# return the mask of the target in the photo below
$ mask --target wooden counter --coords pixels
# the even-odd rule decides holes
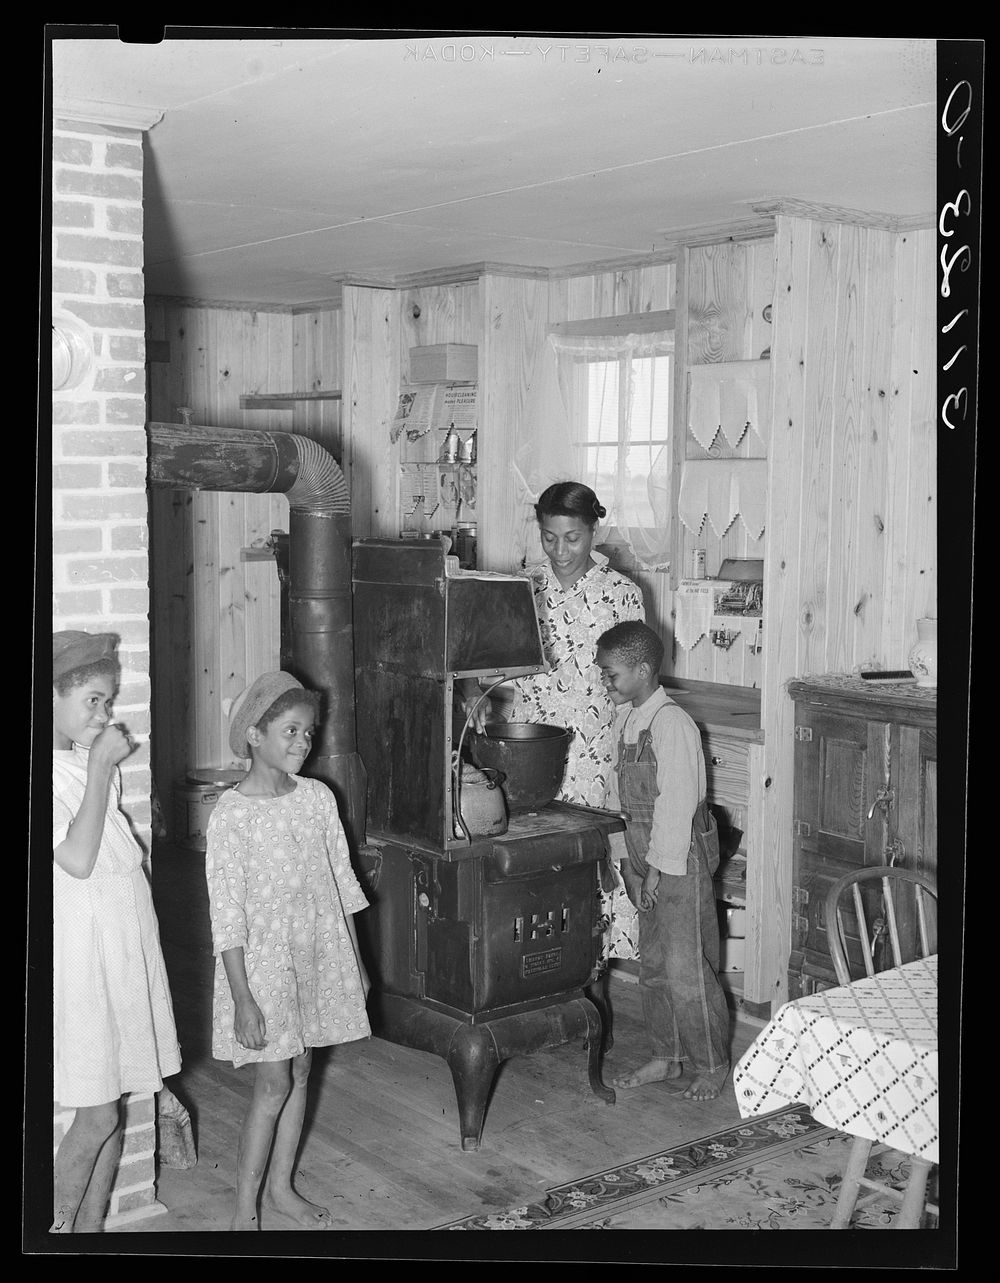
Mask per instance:
[[[660,680],[666,694],[692,717],[702,734],[709,801],[720,827],[720,844],[723,858],[715,877],[716,898],[729,907],[746,907],[745,939],[734,940],[732,954],[725,938],[722,942],[722,982],[732,1006],[749,1014],[766,1018],[770,1010],[768,993],[761,983],[759,962],[761,938],[768,928],[766,902],[761,893],[763,838],[761,827],[764,779],[760,689],[664,676]]]
[[[715,732],[741,739],[763,742],[763,732],[761,728],[761,693],[759,689],[674,677],[661,677],[661,684],[666,694],[689,714],[703,732]]]

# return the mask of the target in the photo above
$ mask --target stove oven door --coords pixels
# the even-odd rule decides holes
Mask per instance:
[[[598,863],[606,853],[606,837],[595,829],[582,832],[532,837],[512,843],[496,843],[484,858],[481,897],[482,926],[477,953],[474,984],[479,1010],[489,1010],[541,999],[585,986],[591,978],[598,957],[599,935]]]

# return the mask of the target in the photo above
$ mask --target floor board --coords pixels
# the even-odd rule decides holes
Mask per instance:
[[[546,1188],[718,1130],[739,1119],[730,1080],[716,1101],[697,1104],[669,1095],[655,1084],[619,1095],[611,1107],[590,1092],[585,1049],[577,1043],[510,1059],[500,1067],[487,1113],[479,1152],[461,1149],[454,1088],[444,1059],[374,1038],[316,1051],[298,1171],[299,1192],[330,1207],[336,1228],[354,1230],[423,1230],[486,1209],[499,1210],[535,1201]],[[154,852],[154,894],[184,1060],[182,1071],[170,1084],[194,1118],[200,1161],[188,1171],[161,1169],[157,1196],[169,1212],[121,1232],[226,1231],[232,1208],[235,1154],[253,1073],[210,1058],[211,995],[213,970],[202,854],[161,845]],[[604,1078],[646,1056],[637,986],[617,979],[612,984],[616,1045],[605,1061]],[[732,1055],[734,1062],[758,1032],[756,1024],[734,1021]],[[276,1220],[270,1229],[290,1229]]]

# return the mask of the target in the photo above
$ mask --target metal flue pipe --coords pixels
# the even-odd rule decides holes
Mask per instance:
[[[354,851],[365,841],[366,774],[357,750],[354,685],[350,504],[348,488],[341,469],[329,453],[313,440],[292,434],[158,422],[148,423],[150,442],[150,483],[159,488],[285,494],[289,502],[289,605],[293,675],[306,687],[323,695],[321,729],[305,773],[328,784],[335,793]]]

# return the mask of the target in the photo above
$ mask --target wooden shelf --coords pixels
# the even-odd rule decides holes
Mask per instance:
[[[453,468],[457,469],[462,467],[475,468],[477,462],[469,460],[449,461],[430,461],[402,460],[400,466],[404,468],[417,468],[440,469]]]
[[[342,400],[342,390],[319,391],[282,393],[240,394],[239,401],[240,409],[291,409],[294,402],[324,400]]]
[[[714,362],[691,363],[688,367],[689,373],[698,370],[711,370],[716,373],[734,372],[766,364],[771,358],[750,358],[746,359]]]

